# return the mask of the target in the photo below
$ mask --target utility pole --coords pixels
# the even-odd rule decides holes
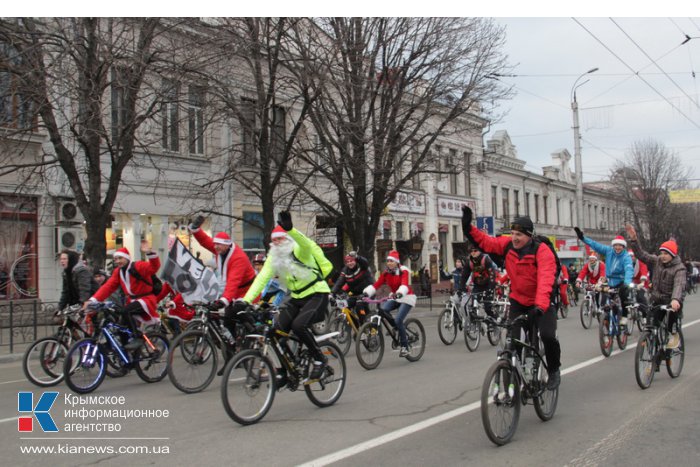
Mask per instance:
[[[571,109],[573,113],[574,147],[576,186],[576,208],[577,214],[576,219],[577,227],[584,228],[583,193],[582,170],[582,163],[580,137],[580,129],[579,122],[578,105],[576,97],[576,89],[587,82],[587,80],[577,86],[578,81],[585,75],[596,72],[598,69],[597,67],[589,70],[578,77],[574,83],[571,93],[572,97]]]

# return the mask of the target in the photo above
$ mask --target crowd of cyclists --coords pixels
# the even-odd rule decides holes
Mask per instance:
[[[547,239],[535,233],[532,220],[527,216],[517,217],[510,226],[510,235],[492,237],[472,225],[473,212],[465,206],[462,213],[462,231],[468,243],[468,256],[455,259],[455,267],[451,274],[453,293],[459,298],[481,293],[484,312],[493,323],[505,319],[518,323],[518,317],[528,317],[535,325],[543,346],[547,372],[546,390],[557,390],[560,384],[561,346],[557,336],[557,306],[569,306],[569,288],[579,292],[589,286],[594,288],[596,306],[603,307],[610,301],[609,289],[617,290],[621,301],[619,324],[621,328],[627,327],[629,305],[636,300],[645,319],[659,321],[658,305],[669,305],[671,313],[667,321],[669,337],[666,348],[673,349],[679,346],[678,324],[686,294],[692,292],[698,280],[698,268],[691,262],[682,263],[676,242],[670,238],[651,253],[640,247],[635,228],[626,224],[626,238],[619,234],[607,245],[594,240],[576,226],[574,230],[579,240],[590,248],[590,254],[579,273],[561,265],[556,252]],[[303,384],[311,384],[324,378],[328,370],[327,358],[320,349],[312,329],[314,324],[325,319],[329,309],[341,295],[363,324],[372,313],[369,301],[383,287],[389,295],[378,310],[399,333],[399,357],[406,357],[411,351],[404,322],[418,300],[411,286],[411,271],[403,264],[397,251],[391,251],[381,261],[384,265],[376,276],[372,273],[369,260],[353,250],[345,255],[343,268],[334,283],[328,280],[333,267],[317,244],[294,227],[290,212],[282,212],[272,233],[269,251],[251,259],[224,231],[210,237],[201,227],[205,220],[201,215],[190,222],[189,230],[199,244],[215,256],[207,266],[216,272],[222,286],[221,296],[206,305],[212,310],[223,310],[223,324],[234,337],[246,323],[245,312],[261,302],[270,303],[277,311],[273,325],[285,333],[293,332],[308,350],[311,357]],[[110,300],[121,305],[123,322],[136,337],[123,343],[126,350],[135,350],[144,345],[143,330],[162,318],[158,311],[159,302],[167,311],[165,318],[176,323],[186,323],[195,319],[194,309],[171,284],[159,284],[160,261],[145,240],[140,247],[147,260],[136,261],[125,247],[114,252],[114,268],[111,275],[102,270],[90,271],[75,252],[65,251],[59,256],[63,272],[63,288],[59,308],[78,304],[87,312],[94,303]],[[505,318],[494,311],[492,303],[497,294],[509,302],[509,315]],[[233,357],[233,350],[228,350],[226,362]],[[511,333],[521,332],[516,326]]]

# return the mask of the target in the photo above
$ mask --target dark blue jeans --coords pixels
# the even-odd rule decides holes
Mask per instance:
[[[408,347],[407,337],[404,322],[405,319],[413,307],[408,304],[398,302],[395,300],[388,300],[382,304],[381,308],[389,318],[390,324],[394,325],[399,332],[400,344],[403,347]],[[397,308],[399,309],[398,313],[395,318],[392,318],[390,312]]]

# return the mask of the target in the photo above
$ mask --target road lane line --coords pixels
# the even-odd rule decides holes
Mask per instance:
[[[21,382],[27,382],[27,379],[23,379],[21,380],[16,380],[10,381],[0,382],[0,385],[11,384]]]
[[[325,466],[353,456],[357,454],[390,442],[467,413],[480,408],[481,402],[477,401],[445,413],[388,433],[386,434],[327,455],[323,456],[299,465],[302,467],[316,467]],[[603,355],[595,357],[562,370],[561,374],[564,375],[572,373],[607,359]],[[637,343],[629,344],[624,351],[617,350],[612,353],[610,357],[637,347]],[[687,323],[683,324],[683,329],[694,325],[700,323],[700,319]]]

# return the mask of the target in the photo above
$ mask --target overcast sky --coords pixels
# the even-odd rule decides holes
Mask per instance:
[[[501,110],[508,112],[502,121],[494,123],[486,139],[498,130],[506,130],[517,149],[519,158],[526,161],[528,169],[541,172],[541,167],[551,164],[551,153],[565,147],[573,156],[574,144],[571,102],[572,87],[580,75],[597,66],[599,70],[580,79],[577,84],[589,81],[576,89],[581,129],[584,182],[605,178],[614,160],[622,159],[633,142],[650,138],[663,144],[678,155],[686,166],[700,166],[700,107],[698,97],[700,86],[700,18],[570,18],[496,18],[497,22],[506,26],[507,44],[505,49],[516,76],[501,78],[503,82],[514,87],[515,98],[502,104]],[[681,46],[687,35],[693,38]],[[695,177],[700,177],[700,170],[695,169]]]

